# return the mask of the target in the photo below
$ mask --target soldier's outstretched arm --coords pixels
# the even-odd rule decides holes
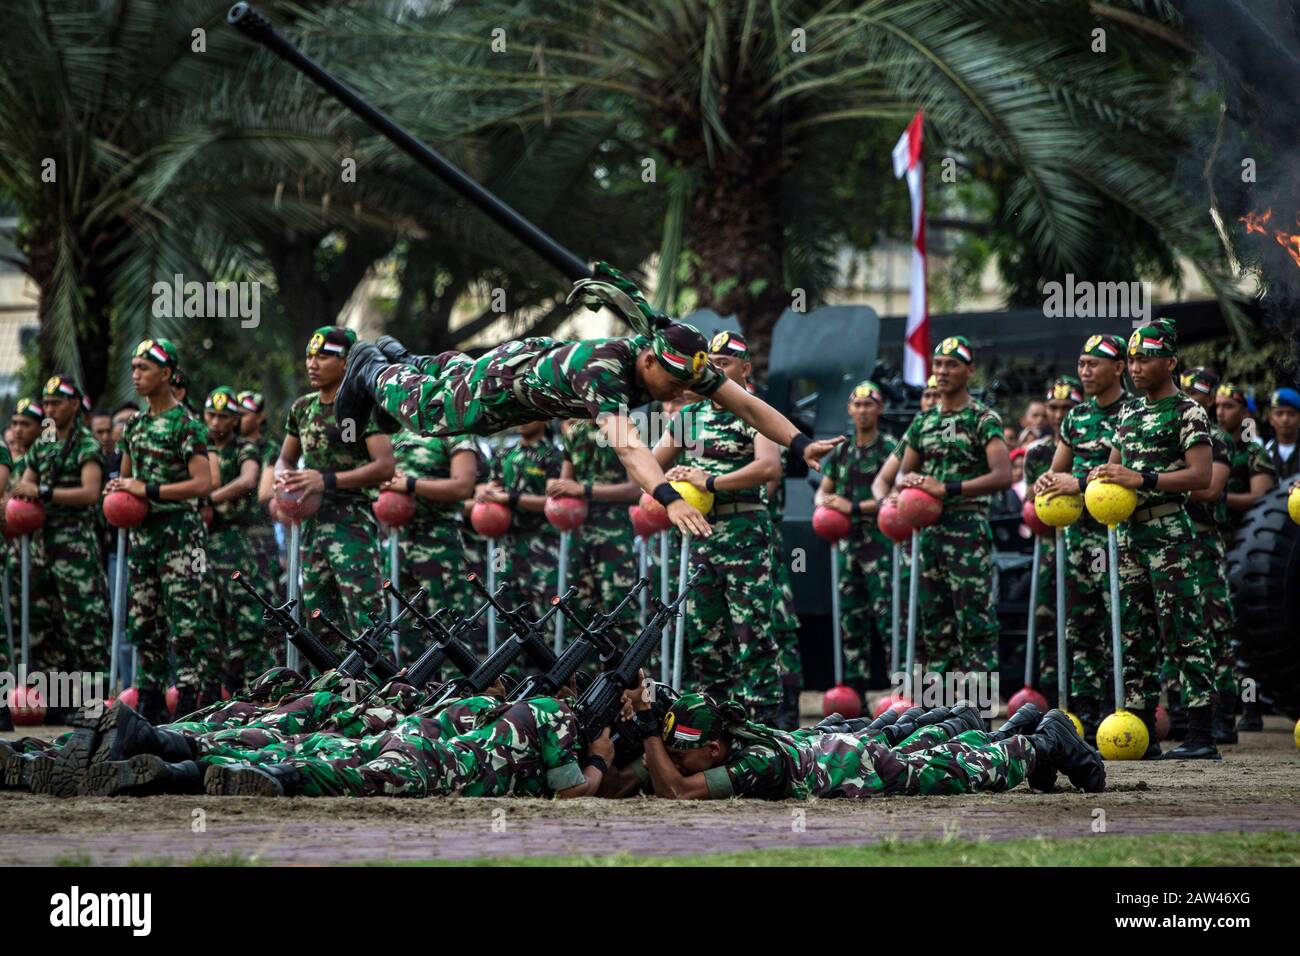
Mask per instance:
[[[799,450],[803,459],[810,467],[814,467],[829,451],[843,442],[844,436],[827,440],[809,441],[788,418],[729,378],[710,396],[713,401],[736,414],[766,437],[781,446]]]
[[[631,421],[625,416],[611,413],[600,417],[598,424],[631,479],[647,492],[653,494],[656,489],[667,481],[663,468],[657,458],[659,447],[654,454],[644,445]],[[675,527],[683,533],[706,537],[712,535],[712,528],[698,509],[679,498],[668,505],[666,510]]]

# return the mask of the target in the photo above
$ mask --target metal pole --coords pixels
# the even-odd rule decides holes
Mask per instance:
[[[920,539],[920,530],[912,530],[911,547],[907,641],[907,667],[905,675],[904,695],[907,700],[912,700],[913,689],[912,684],[915,660],[919,589],[919,581],[921,570],[921,557],[919,553]]]
[[[670,600],[670,590],[669,577],[671,573],[669,558],[669,544],[668,531],[659,532],[660,598],[666,606]],[[662,632],[661,643],[661,683],[671,684],[671,643],[669,625],[666,621]]]
[[[678,689],[682,688],[682,681],[684,657],[685,607],[686,602],[682,602],[676,620],[675,649],[672,686]],[[688,557],[690,538],[690,534],[683,534],[680,552],[678,593],[679,597],[686,589]]]
[[[636,540],[638,563],[639,578],[644,579],[648,577],[649,562],[648,543],[646,538],[638,536]],[[647,590],[643,589],[639,595],[638,625],[640,629],[644,629],[648,616],[648,597]]]
[[[1036,623],[1037,581],[1040,570],[1041,540],[1036,533],[1033,540],[1033,547],[1029,593],[1024,683],[1025,688],[1034,686],[1035,671],[1034,664],[1036,649]]]
[[[901,600],[901,576],[902,550],[900,542],[894,542],[893,547],[891,612],[891,668],[895,674],[899,671],[900,664]]]
[[[835,544],[831,544],[830,549],[833,628],[834,677],[836,686],[843,684],[843,655],[841,623],[840,619],[841,607],[839,584],[838,549]]]
[[[399,588],[399,542],[398,529],[394,527],[389,529],[389,579],[395,589]],[[400,642],[398,629],[394,628],[392,634],[392,644],[395,664],[400,668],[401,662]],[[395,622],[399,614],[399,608],[396,598],[390,596],[390,622]]]
[[[127,529],[117,528],[116,563],[113,587],[113,608],[109,692],[117,693],[118,688],[118,659],[123,637],[126,614],[124,595],[126,579],[126,557]]]
[[[486,567],[487,590],[495,595],[496,583],[497,546],[495,538],[487,538]],[[495,607],[489,607],[487,614],[487,632],[488,654],[495,652],[497,644],[497,619]]]
[[[570,538],[570,531],[561,531],[560,536],[556,594],[561,595],[565,593],[567,586],[567,569]],[[565,618],[563,614],[556,614],[554,649],[557,655],[562,652],[565,632],[564,628]]]
[[[299,575],[300,553],[300,526],[298,520],[290,522],[287,552],[287,589],[288,599],[296,602],[291,614],[297,622],[302,622],[302,611]],[[286,667],[297,670],[297,655],[291,641],[286,638],[285,653]]]
[[[1068,710],[1068,692],[1065,621],[1065,560],[1064,529],[1058,527],[1055,532],[1056,544],[1055,569],[1056,591],[1056,634],[1057,656],[1057,680],[1058,688],[1057,707],[1062,710]]]
[[[1108,526],[1109,575],[1110,581],[1112,630],[1112,641],[1114,664],[1115,707],[1117,711],[1124,708],[1125,702],[1122,649],[1118,557],[1118,543],[1116,526]]]
[[[2,581],[0,581],[0,586],[3,590],[4,614],[9,660],[16,665],[18,659],[14,639],[14,629],[12,617],[11,598],[11,585],[9,577],[11,570],[11,556],[6,549]]]
[[[31,672],[30,647],[29,593],[30,583],[30,535],[22,535],[21,540],[21,586],[20,598],[22,663],[25,669]]]

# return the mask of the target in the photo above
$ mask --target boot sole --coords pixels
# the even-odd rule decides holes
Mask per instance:
[[[150,785],[167,778],[167,764],[160,758],[151,754],[139,754],[127,760],[101,763],[87,772],[83,794],[91,796],[114,796]]]
[[[1176,749],[1164,753],[1161,759],[1165,761],[1176,760],[1199,760],[1222,761],[1222,754],[1216,751],[1205,754],[1188,755],[1178,753]]]
[[[121,715],[119,708],[116,704],[100,716],[97,727],[99,737],[97,745],[91,756],[87,774],[96,767],[108,762],[129,760],[132,754],[114,753],[118,720]]]
[[[101,717],[89,718],[80,716],[73,718],[74,726],[72,736],[54,759],[51,781],[54,796],[64,798],[78,795],[90,764],[90,759],[98,743],[98,725]]]
[[[55,790],[53,773],[56,762],[56,758],[46,755],[41,755],[34,760],[28,779],[28,786],[32,793],[44,795],[55,795]],[[21,768],[19,768],[19,779],[21,782]]]
[[[243,796],[280,797],[285,795],[274,779],[250,769],[221,766],[210,766],[204,776],[204,789],[206,794],[214,796]]]

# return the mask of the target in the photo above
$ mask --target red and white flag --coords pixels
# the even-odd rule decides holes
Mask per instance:
[[[913,247],[910,276],[910,298],[904,345],[903,372],[904,382],[924,388],[929,373],[930,361],[930,344],[926,270],[926,261],[922,167],[923,113],[918,111],[894,148],[892,155],[896,178],[906,178],[911,199]]]

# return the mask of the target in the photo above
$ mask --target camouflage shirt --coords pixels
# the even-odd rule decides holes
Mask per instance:
[[[988,461],[985,449],[990,441],[1004,439],[1000,415],[972,397],[960,410],[946,411],[939,404],[917,415],[909,426],[902,440],[922,456],[920,472],[944,482],[969,480],[988,473]],[[968,499],[981,512],[988,506],[988,496]]]
[[[732,731],[733,742],[725,765],[704,771],[711,799],[736,796],[772,799],[820,797],[859,798],[883,794],[886,784],[875,772],[875,758],[880,748],[852,734],[832,734],[800,730],[788,732],[750,723],[742,729]]]
[[[1113,440],[1121,452],[1121,464],[1134,471],[1161,473],[1186,468],[1185,452],[1195,445],[1210,442],[1208,418],[1204,410],[1180,390],[1172,395],[1153,403],[1144,398],[1136,398],[1121,409]],[[1138,489],[1140,507],[1147,508],[1170,503],[1185,504],[1189,494],[1158,491],[1145,492]]]
[[[0,442],[0,466],[10,468],[11,476],[14,469],[15,464],[7,444]]]
[[[673,432],[684,445],[683,463],[701,469],[711,476],[722,476],[740,469],[754,460],[757,430],[734,413],[709,401],[701,401],[685,406],[673,420]],[[766,503],[766,485],[762,483],[746,489],[715,492],[714,507],[737,503]]]
[[[295,401],[288,412],[286,422],[286,434],[300,441],[305,468],[322,471],[346,471],[366,466],[371,460],[366,444],[366,437],[379,433],[373,422],[373,416],[366,421],[365,426],[351,442],[346,441],[335,420],[333,403],[321,403],[319,392],[313,392],[302,396]],[[322,508],[334,505],[366,503],[369,498],[368,489],[337,489],[323,493]]]
[[[571,463],[574,479],[581,484],[621,484],[628,481],[628,476],[615,449],[605,440],[603,434],[595,423],[590,421],[570,420],[565,423],[562,432],[563,458]],[[593,509],[610,510],[626,506],[617,503],[591,501],[588,507]]]
[[[124,428],[122,446],[131,463],[131,477],[149,484],[166,485],[190,480],[189,461],[196,456],[203,458],[206,466],[207,446],[207,428],[182,406],[178,404],[158,415],[146,409],[130,420]],[[175,512],[198,509],[198,498],[191,498],[181,501],[154,500],[150,502],[150,513]]]
[[[1215,501],[1188,501],[1187,512],[1196,524],[1220,527],[1226,527],[1228,522],[1228,513],[1226,503],[1226,485],[1224,493]],[[1231,469],[1231,460],[1235,443],[1225,430],[1216,425],[1210,425],[1210,437],[1212,448],[1212,462],[1224,465]]]
[[[1230,456],[1230,470],[1226,489],[1229,494],[1240,494],[1249,492],[1251,479],[1255,474],[1266,474],[1276,479],[1276,473],[1272,462],[1263,445],[1256,441],[1234,440]],[[1239,527],[1245,516],[1245,512],[1228,512],[1229,525],[1234,528]]]
[[[895,444],[891,437],[878,432],[876,439],[865,445],[856,444],[856,433],[849,432],[844,443],[830,452],[822,461],[822,475],[832,481],[834,492],[853,501],[867,501],[873,498],[872,483],[889,456],[889,448]],[[856,523],[875,525],[875,516],[864,513],[852,519]]]
[[[432,479],[449,479],[451,475],[451,462],[454,455],[461,451],[477,452],[473,441],[468,438],[458,439],[435,436],[425,436],[404,430],[393,436],[393,450],[398,472],[409,477]],[[462,508],[461,502],[439,502],[416,496],[416,520],[425,519],[444,520],[458,516]]]
[[[1071,473],[1075,478],[1081,478],[1088,474],[1093,468],[1108,463],[1114,440],[1114,431],[1120,415],[1126,404],[1132,400],[1132,396],[1123,392],[1116,401],[1104,407],[1097,405],[1095,396],[1071,409],[1064,418],[1061,429],[1061,439],[1073,454]]]
[[[1023,465],[1024,479],[1027,488],[1031,489],[1038,478],[1049,470],[1056,450],[1056,440],[1050,435],[1031,442],[1026,448]]]
[[[544,438],[530,445],[519,442],[494,461],[495,476],[507,491],[531,495],[545,495],[547,479],[559,478],[562,461],[562,451],[550,441]],[[521,508],[513,513],[512,531],[527,533],[535,532],[549,525],[543,513],[526,511]]]
[[[34,443],[25,459],[25,467],[30,467],[36,474],[38,484],[47,484],[54,488],[79,488],[81,484],[81,470],[86,463],[95,462],[103,468],[104,460],[102,449],[90,429],[76,419],[66,440],[47,441],[40,438]],[[66,524],[93,519],[96,508],[92,506],[71,506],[50,501],[46,505],[48,522]]]
[[[231,525],[244,527],[261,523],[263,511],[258,507],[256,486],[241,496],[214,505],[214,530],[221,526]],[[250,461],[260,463],[259,449],[256,443],[235,436],[224,448],[216,449],[219,460],[219,479],[217,487],[223,487],[238,478],[245,462]]]

